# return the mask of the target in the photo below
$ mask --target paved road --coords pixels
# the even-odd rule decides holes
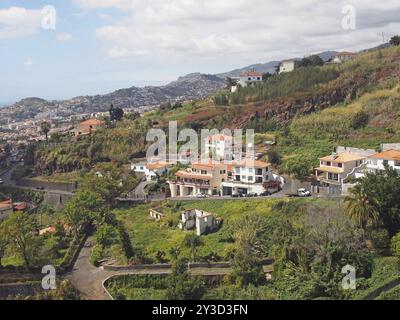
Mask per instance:
[[[13,171],[15,170],[17,166],[13,166],[7,171],[1,175],[0,176],[0,177],[3,181],[3,185],[20,189],[37,191],[37,189],[33,187],[22,186],[16,185],[15,181],[11,179]],[[61,190],[53,189],[46,189],[42,191],[44,191],[47,193],[53,193],[61,195],[68,195],[70,196],[74,194],[71,192]]]
[[[82,249],[72,271],[66,275],[66,278],[70,280],[75,287],[79,290],[85,299],[90,300],[110,300],[111,298],[104,289],[103,285],[104,281],[114,276],[123,275],[167,275],[171,273],[171,268],[152,270],[147,269],[135,271],[107,271],[100,267],[101,268],[94,267],[90,262],[90,254],[93,238],[89,238]],[[204,276],[216,276],[225,275],[231,272],[231,268],[198,268],[190,270],[190,274]],[[267,273],[271,272],[271,266],[265,266],[263,270]]]
[[[221,196],[223,197],[216,196],[204,198],[197,198],[193,196],[191,197],[182,197],[170,198],[171,200],[180,201],[196,201],[217,200],[247,200],[268,199],[280,199],[289,198],[289,196],[283,192],[279,192],[267,197],[253,197],[245,198],[247,197],[240,198],[236,198],[228,196]],[[312,198],[341,198],[344,196],[340,195],[324,195],[318,194],[320,195],[312,195],[311,199]]]
[[[137,187],[131,192],[130,196],[132,196],[136,198],[145,198],[147,195],[145,188],[149,185],[157,183],[154,181],[150,181],[144,180],[146,181],[141,181]]]

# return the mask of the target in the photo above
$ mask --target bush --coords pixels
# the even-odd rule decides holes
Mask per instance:
[[[391,248],[393,255],[399,258],[400,258],[400,233],[397,233],[391,240]]]
[[[104,251],[102,246],[100,245],[96,245],[92,248],[90,256],[90,261],[93,265],[97,267],[99,266],[99,262],[103,259],[103,255]]]
[[[358,111],[354,116],[351,122],[351,127],[356,130],[364,127],[367,126],[369,119],[369,115],[364,111]]]
[[[385,229],[379,229],[371,231],[370,236],[375,248],[380,249],[388,248],[389,246],[389,241],[390,239],[388,231]]]

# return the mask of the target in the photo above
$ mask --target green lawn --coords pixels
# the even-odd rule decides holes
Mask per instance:
[[[181,202],[182,207],[178,209],[172,210],[175,227],[177,224],[182,210],[194,208],[210,212],[224,219],[223,227],[217,232],[202,237],[204,244],[198,251],[198,257],[203,257],[216,252],[222,260],[225,260],[225,251],[231,244],[222,241],[223,236],[234,220],[245,214],[256,214],[267,215],[271,214],[273,205],[279,202],[303,203],[306,201],[316,201],[314,200],[288,200],[258,199],[244,199],[242,200],[218,200],[196,201],[187,201]],[[158,251],[164,251],[167,255],[167,259],[170,259],[168,252],[171,248],[180,247],[183,256],[189,257],[189,250],[181,246],[183,239],[188,232],[177,228],[168,226],[168,217],[160,222],[152,221],[149,217],[149,211],[150,207],[147,205],[140,205],[127,209],[115,210],[117,218],[124,222],[124,224],[130,235],[134,247],[139,247],[144,249],[149,258],[155,259],[155,256]],[[177,202],[170,203],[173,207]],[[164,207],[168,204],[164,201],[163,205]]]

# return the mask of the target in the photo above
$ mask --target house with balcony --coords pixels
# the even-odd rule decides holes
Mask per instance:
[[[221,190],[221,183],[227,180],[228,176],[227,165],[222,163],[214,163],[210,160],[207,164],[202,162],[194,163],[187,169],[178,171],[175,175],[175,179],[168,181],[170,188],[172,198],[181,197],[194,196],[198,194],[211,195],[218,195]]]
[[[357,169],[362,167],[366,160],[367,156],[365,155],[349,153],[350,152],[345,152],[341,153],[333,153],[332,155],[320,158],[320,166],[315,169],[315,176],[322,186],[328,186],[332,185],[337,186],[341,186],[344,182],[349,176],[354,174]]]
[[[388,150],[372,155],[366,159],[365,166],[359,170],[356,174],[356,178],[360,178],[364,177],[366,173],[374,173],[378,171],[384,171],[386,166],[387,166],[395,170],[400,174],[400,150]]]
[[[260,194],[265,191],[276,192],[283,186],[281,181],[269,171],[270,164],[262,161],[250,159],[244,159],[234,162],[228,166],[228,180],[221,183],[222,194],[225,196],[229,196],[235,194],[242,194],[255,193]]]

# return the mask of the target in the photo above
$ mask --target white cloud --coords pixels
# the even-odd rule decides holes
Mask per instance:
[[[117,22],[106,25],[96,30],[96,35],[104,44],[104,49],[111,58],[157,59],[161,60],[182,59],[189,61],[211,59],[220,59],[241,61],[244,57],[248,60],[256,59],[283,58],[326,50],[338,49],[355,50],[378,44],[380,40],[379,34],[383,31],[389,34],[400,30],[400,22],[397,18],[400,14],[400,2],[396,0],[374,1],[376,0],[341,0],[337,1],[317,0],[167,0],[74,0],[75,3],[84,8],[94,9],[115,8],[124,9],[125,16]],[[344,30],[341,23],[343,18],[342,7],[349,4],[356,7],[358,29],[352,31]]]
[[[56,36],[56,41],[59,42],[64,43],[72,41],[74,39],[72,34],[70,33],[61,33]]]
[[[31,57],[27,57],[23,63],[24,66],[26,67],[30,67],[34,65],[34,62],[32,58]]]
[[[19,7],[11,7],[6,9],[0,9],[0,39],[10,38],[14,38],[30,36],[34,34],[39,30],[41,23],[41,18],[42,18],[40,10],[29,10],[25,8]]]

